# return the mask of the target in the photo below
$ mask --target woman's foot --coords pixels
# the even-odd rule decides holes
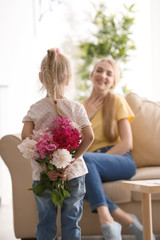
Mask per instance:
[[[102,226],[101,227],[104,237],[105,240],[122,240],[121,233],[121,228],[122,228],[120,224],[116,222],[115,222],[111,224],[106,224]]]
[[[140,223],[138,219],[134,214],[129,214],[131,215],[133,219],[133,223],[128,226],[128,229],[135,235],[137,240],[143,240],[143,227],[141,223]],[[155,240],[155,236],[153,233],[153,240]]]

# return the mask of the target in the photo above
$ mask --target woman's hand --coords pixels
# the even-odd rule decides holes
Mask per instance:
[[[87,112],[89,119],[91,120],[99,109],[100,109],[103,103],[104,99],[104,97],[100,96],[93,96],[89,97],[89,98],[85,100],[84,105],[85,103],[85,108]]]

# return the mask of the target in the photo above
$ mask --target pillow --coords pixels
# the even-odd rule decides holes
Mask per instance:
[[[129,93],[126,97],[126,99],[128,103],[133,111],[135,115],[135,120],[134,118],[131,122],[131,126],[133,135],[133,147],[132,154],[135,160],[137,167],[154,166],[160,165],[160,103],[153,102],[143,98],[134,93]]]

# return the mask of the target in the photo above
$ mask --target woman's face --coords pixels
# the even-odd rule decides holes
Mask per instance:
[[[100,62],[96,65],[92,74],[91,77],[93,83],[93,87],[100,90],[108,90],[113,86],[114,82],[114,70],[112,66],[109,62],[105,61],[101,61],[103,62]]]

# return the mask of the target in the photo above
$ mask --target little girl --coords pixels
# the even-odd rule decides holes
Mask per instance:
[[[43,59],[41,65],[41,70],[39,74],[39,78],[43,86],[46,90],[47,96],[34,104],[30,108],[23,120],[22,140],[28,137],[31,137],[33,130],[37,130],[52,126],[53,119],[59,115],[63,115],[67,116],[81,127],[83,138],[81,143],[74,156],[74,161],[61,172],[49,171],[48,176],[52,182],[58,178],[58,177],[63,180],[68,179],[71,187],[70,197],[67,197],[64,201],[61,210],[61,231],[62,233],[61,240],[81,240],[81,230],[78,224],[82,215],[82,208],[83,198],[85,194],[85,175],[88,171],[83,159],[82,154],[86,151],[93,141],[93,134],[90,122],[83,106],[79,103],[68,99],[64,97],[64,87],[69,84],[71,77],[71,70],[70,63],[66,57],[59,52],[59,49],[49,49],[46,56]],[[38,223],[36,231],[37,240],[51,240],[56,239],[57,229],[57,208],[52,201],[50,191],[46,190],[43,194],[39,196],[35,195],[38,215]],[[40,172],[42,171],[42,167],[34,160],[30,160],[33,168],[33,186],[35,186],[39,183],[40,177]]]

